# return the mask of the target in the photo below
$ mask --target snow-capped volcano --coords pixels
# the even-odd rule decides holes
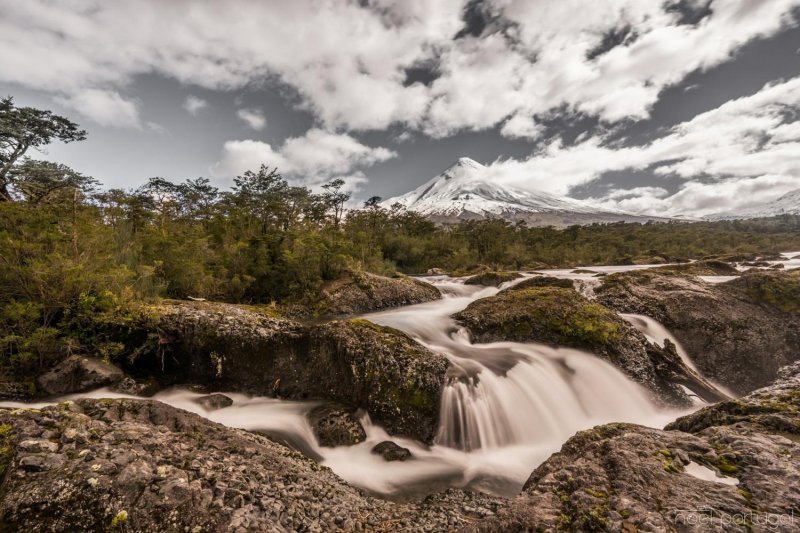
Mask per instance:
[[[630,221],[648,220],[626,212],[604,208],[578,200],[556,196],[545,192],[533,192],[491,182],[488,178],[487,167],[467,157],[463,157],[441,174],[409,193],[384,201],[383,205],[387,207],[397,203],[439,222],[449,223],[464,219],[488,218],[492,217],[526,221],[529,225],[551,225],[558,226],[599,222]]]

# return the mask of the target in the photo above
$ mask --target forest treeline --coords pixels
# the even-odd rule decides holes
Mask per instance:
[[[383,208],[375,196],[358,209],[345,209],[350,199],[341,180],[333,180],[317,192],[288,183],[277,171],[263,166],[236,177],[230,190],[219,190],[203,177],[176,183],[156,177],[131,190],[103,190],[95,180],[61,164],[25,158],[27,150],[55,141],[81,141],[86,134],[67,119],[42,110],[15,107],[11,98],[0,100],[0,355],[0,366],[44,365],[47,354],[64,350],[64,325],[84,313],[99,312],[140,300],[195,297],[231,302],[260,303],[298,301],[317,292],[323,284],[350,269],[388,275],[425,273],[430,267],[464,272],[482,265],[504,269],[631,263],[658,256],[670,260],[744,251],[781,251],[800,249],[800,217],[787,216],[764,220],[703,223],[613,224],[569,227],[565,229],[532,228],[498,219],[466,221],[443,227],[401,207]]]

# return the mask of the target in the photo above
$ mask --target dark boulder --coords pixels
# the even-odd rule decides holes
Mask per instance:
[[[77,393],[115,384],[123,380],[125,376],[122,370],[111,364],[97,358],[80,356],[71,356],[66,359],[38,378],[37,383],[39,391],[47,395],[59,395]]]
[[[218,393],[214,393],[197,398],[193,401],[200,405],[207,411],[213,411],[228,407],[233,405],[233,400],[229,397]]]
[[[162,387],[155,379],[137,380],[130,377],[126,377],[122,380],[111,387],[111,390],[115,392],[137,396],[144,397],[154,396]]]
[[[337,404],[322,404],[312,409],[308,414],[310,424],[319,444],[325,447],[346,446],[358,444],[366,439],[366,434],[353,410]]]
[[[473,285],[492,286],[496,287],[506,282],[520,278],[522,275],[516,272],[490,271],[478,274],[467,279],[464,283],[467,285]]]
[[[385,460],[390,462],[397,461],[405,461],[413,457],[411,453],[407,448],[402,447],[391,441],[383,441],[372,448],[371,453],[382,456]]]

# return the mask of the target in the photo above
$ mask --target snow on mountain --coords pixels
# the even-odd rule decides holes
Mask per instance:
[[[555,225],[586,224],[595,222],[640,221],[649,219],[617,210],[600,207],[583,201],[557,196],[543,192],[533,192],[491,182],[488,178],[487,167],[469,158],[462,157],[450,168],[413,191],[382,202],[385,207],[398,203],[435,221],[449,223],[464,219],[473,219],[494,217],[512,220],[523,220],[532,225]]]
[[[713,219],[735,219],[758,218],[765,218],[787,214],[792,215],[800,215],[800,189],[796,189],[787,193],[775,200],[759,206],[736,212],[731,212],[714,215],[706,218]]]

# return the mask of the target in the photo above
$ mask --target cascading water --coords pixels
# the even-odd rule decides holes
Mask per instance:
[[[391,496],[425,494],[449,487],[468,487],[510,497],[521,489],[530,472],[563,444],[575,432],[601,423],[625,421],[660,427],[675,417],[677,413],[660,411],[649,401],[647,392],[604,360],[580,351],[526,343],[471,344],[468,336],[449,316],[477,299],[496,294],[499,289],[468,286],[447,276],[426,278],[445,294],[441,300],[368,315],[369,320],[404,331],[433,350],[446,354],[452,365],[441,403],[440,427],[434,445],[429,447],[412,440],[390,436],[366,416],[362,421],[368,438],[356,446],[329,448],[319,446],[304,414],[315,404],[225,393],[235,401],[228,407],[209,412],[193,401],[202,395],[182,389],[161,392],[153,398],[227,425],[264,433],[279,438],[327,466],[350,483],[373,492]],[[405,462],[386,462],[370,450],[383,440],[392,440],[411,451],[415,459]],[[551,270],[548,275],[590,280],[593,275]],[[104,389],[80,397],[123,397]],[[592,268],[609,272],[627,269],[623,267]],[[35,407],[45,405],[6,404],[2,406]]]
[[[445,295],[444,300],[368,315],[369,320],[405,331],[433,350],[446,354],[452,362],[450,382],[443,392],[439,429],[435,443],[468,452],[494,450],[509,446],[537,445],[548,442],[558,445],[577,431],[604,422],[624,420],[651,424],[659,413],[649,400],[646,391],[626,378],[619,370],[599,358],[576,350],[552,348],[537,344],[505,342],[473,345],[450,317],[452,313],[465,307],[472,301],[498,293],[500,289],[470,287],[448,278],[429,278]]]

